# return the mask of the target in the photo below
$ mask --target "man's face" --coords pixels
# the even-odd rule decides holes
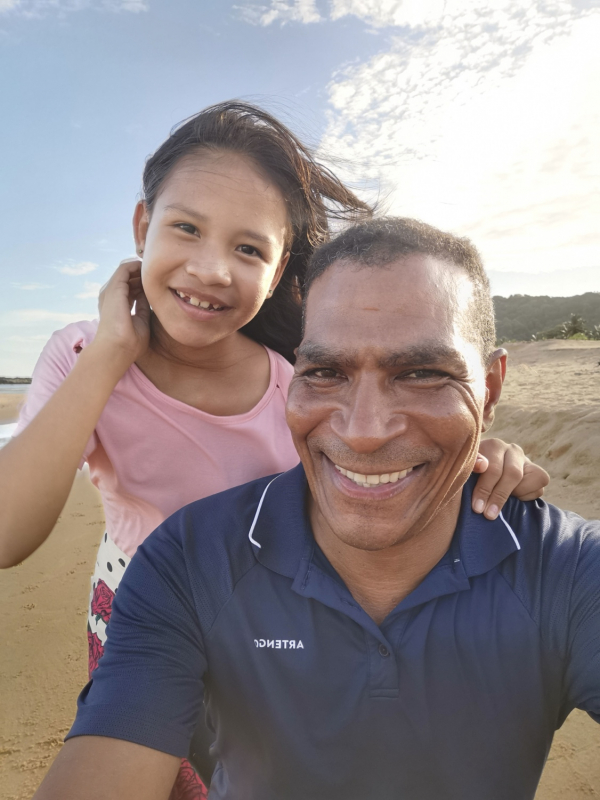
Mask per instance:
[[[479,348],[464,335],[473,284],[462,269],[428,256],[414,253],[380,269],[334,264],[312,285],[307,302],[305,331],[289,393],[286,417],[312,489],[312,509],[342,543],[365,550],[381,550],[398,544],[422,531],[456,497],[473,468],[481,431],[491,417],[503,382],[498,362],[486,370]]]

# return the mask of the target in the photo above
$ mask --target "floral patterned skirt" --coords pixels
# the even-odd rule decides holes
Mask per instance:
[[[90,678],[104,651],[104,646],[107,638],[106,631],[111,612],[113,600],[130,558],[119,549],[109,536],[105,532],[98,551],[94,573],[92,577],[87,631],[88,641],[88,669]],[[183,759],[180,770],[169,800],[207,800],[207,790],[187,759]]]

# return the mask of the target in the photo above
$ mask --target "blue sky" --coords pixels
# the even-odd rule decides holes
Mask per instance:
[[[498,293],[572,294],[600,288],[600,157],[597,144],[600,131],[600,0],[478,0],[266,0],[261,4],[215,0],[0,0],[0,224],[1,228],[0,375],[29,374],[48,333],[70,321],[94,315],[98,288],[132,248],[130,218],[138,194],[144,160],[160,143],[174,124],[210,103],[238,96],[266,105],[329,158],[346,179],[379,196],[383,209],[420,218],[472,237],[481,248]]]

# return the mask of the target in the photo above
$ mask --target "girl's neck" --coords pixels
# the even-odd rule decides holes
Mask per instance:
[[[205,347],[195,348],[182,345],[171,338],[153,317],[150,347],[135,364],[161,392],[182,402],[216,416],[229,416],[250,411],[260,400],[268,388],[270,377],[270,371],[268,355],[264,347],[238,332]]]

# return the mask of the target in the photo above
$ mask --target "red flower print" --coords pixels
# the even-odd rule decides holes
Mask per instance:
[[[181,766],[177,778],[169,798],[169,800],[207,800],[207,791],[197,774],[187,759],[182,759]]]
[[[88,628],[87,637],[88,635],[88,674],[90,678],[104,652],[104,648],[99,638],[96,633],[92,633]]]
[[[100,617],[107,624],[110,617],[113,599],[115,595],[101,578],[94,590],[91,605],[91,610],[97,621]]]

